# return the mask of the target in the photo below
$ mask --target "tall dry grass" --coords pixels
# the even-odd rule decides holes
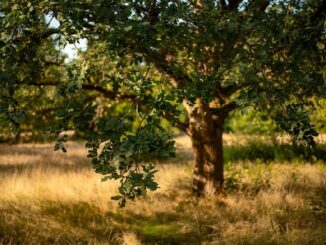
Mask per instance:
[[[99,176],[92,170],[82,143],[74,142],[68,144],[68,153],[53,152],[53,144],[44,144],[0,145],[0,243],[7,244],[219,244],[326,244],[326,166],[321,161],[317,164],[291,163],[271,163],[267,164],[248,161],[226,164],[226,196],[215,198],[197,199],[191,195],[192,163],[189,139],[180,136],[177,140],[178,157],[158,164],[159,171],[157,178],[161,188],[156,192],[150,193],[143,199],[128,203],[126,209],[118,209],[116,203],[109,198],[116,193],[117,183],[108,182],[102,183]]]

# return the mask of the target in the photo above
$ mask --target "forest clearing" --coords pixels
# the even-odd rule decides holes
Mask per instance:
[[[147,244],[196,244],[263,244],[326,245],[326,75],[325,63],[326,51],[326,0],[131,0],[0,0],[0,244],[123,244],[128,245]]]
[[[192,195],[192,161],[190,140],[185,136],[176,137],[177,147],[177,157],[165,160],[157,164],[158,174],[156,179],[160,188],[144,197],[133,202],[128,202],[124,209],[120,209],[115,201],[110,200],[110,196],[115,195],[118,185],[112,181],[102,182],[100,176],[94,172],[89,161],[86,157],[87,152],[81,142],[69,142],[67,153],[53,152],[53,143],[39,144],[0,145],[0,243],[7,244],[180,244],[324,244],[326,240],[326,162],[320,161],[313,164],[300,161],[284,162],[240,159],[226,162],[226,194],[218,197],[198,199]],[[229,153],[237,154],[232,145],[241,140],[244,147],[248,138],[226,134],[224,138],[226,161]]]

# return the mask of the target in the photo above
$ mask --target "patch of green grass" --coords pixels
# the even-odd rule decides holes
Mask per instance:
[[[181,163],[159,164],[157,179],[160,189],[135,202],[129,202],[125,209],[119,209],[110,198],[116,188],[112,182],[101,183],[100,176],[94,174],[91,169],[83,168],[73,171],[68,167],[70,158],[55,158],[51,160],[49,154],[39,158],[29,158],[35,161],[36,167],[27,166],[34,163],[26,162],[27,157],[13,155],[8,164],[20,166],[21,161],[25,164],[19,171],[2,172],[0,167],[0,244],[156,244],[318,244],[322,245],[326,240],[326,165],[322,162],[310,164],[301,161],[280,163],[273,160],[244,160],[239,157],[237,161],[228,162],[225,167],[226,184],[226,195],[222,197],[198,198],[192,196],[192,175],[191,162],[183,161]],[[51,163],[61,159],[60,165],[53,167]],[[259,151],[258,146],[253,151],[253,159]],[[25,154],[32,152],[26,150]]]
[[[224,158],[226,162],[249,161],[257,161],[268,162],[275,161],[279,162],[290,161],[302,161],[300,162],[309,161],[315,162],[320,161],[326,161],[326,144],[322,144],[316,145],[315,149],[311,149],[304,147],[295,147],[289,144],[274,144],[258,142],[251,141],[244,145],[238,145],[226,146],[224,149]]]

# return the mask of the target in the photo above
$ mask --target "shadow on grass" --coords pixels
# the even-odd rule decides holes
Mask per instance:
[[[37,155],[42,154],[53,153],[54,151],[54,147],[55,143],[47,143],[45,144],[11,144],[0,144],[0,155],[7,155],[11,154],[20,155],[20,154],[27,155]],[[72,149],[76,148],[76,146],[72,144],[68,146],[72,148]]]
[[[77,171],[88,170],[92,168],[90,161],[86,156],[87,152],[81,143],[75,142],[68,144],[68,153],[58,152],[60,151],[55,152],[52,144],[36,144],[38,145],[26,144],[16,145],[0,144],[0,175],[8,177],[14,174],[27,174],[31,173],[35,170],[38,170],[42,172],[49,172],[54,171],[62,173],[79,172]]]
[[[86,232],[89,237],[96,237],[97,241],[107,241],[109,237],[113,238],[125,233],[131,232],[136,234],[143,244],[199,244],[203,238],[198,233],[195,218],[191,215],[184,215],[188,213],[192,213],[194,209],[189,209],[189,207],[195,207],[197,200],[192,196],[191,187],[191,181],[183,179],[183,181],[179,180],[172,184],[171,190],[178,190],[178,192],[174,191],[168,191],[155,194],[153,198],[160,201],[157,207],[155,203],[151,204],[151,199],[137,200],[139,202],[145,202],[145,205],[150,205],[150,210],[133,208],[120,209],[115,206],[110,210],[105,212],[98,207],[85,202],[67,203],[55,201],[42,202],[42,214],[55,220],[59,223],[67,226],[77,228]],[[197,222],[204,223],[207,221],[204,217],[197,217]],[[161,206],[173,202],[175,206],[168,208]],[[187,229],[183,229],[186,223]]]
[[[314,149],[310,149],[306,147],[295,147],[289,144],[267,144],[260,142],[249,142],[244,145],[238,145],[224,146],[224,161],[227,163],[243,161],[272,162],[281,162],[300,161],[311,162],[322,161],[326,162],[326,144],[318,144]],[[186,162],[191,162],[194,158],[191,149],[186,148],[182,148],[177,150],[176,157],[165,159],[157,159],[162,164],[182,164]]]
[[[50,160],[43,157],[41,161],[36,161],[31,163],[15,164],[0,164],[0,176],[3,175],[7,177],[11,175],[23,174],[27,174],[31,173],[36,170],[40,170],[45,172],[58,171],[63,173],[76,172],[84,170],[90,170],[92,167],[90,161],[84,157],[76,156],[78,155],[69,156],[69,163],[58,163],[54,160]],[[48,161],[45,165],[44,161]]]
[[[134,211],[126,210],[114,210],[117,212],[102,212],[98,207],[90,205],[89,203],[73,203],[51,202],[43,203],[42,215],[59,223],[68,230],[75,229],[83,231],[83,233],[88,234],[87,237],[96,237],[96,240],[104,242],[118,236],[123,232],[133,232],[146,244],[190,244],[198,244],[200,237],[196,237],[191,230],[186,232],[182,232],[182,227],[180,223],[190,222],[184,220],[188,218],[179,212],[179,214],[172,210],[165,212],[152,213],[148,215],[139,214]]]
[[[192,214],[196,201],[190,194],[189,186],[185,186],[179,183],[173,188],[179,188],[180,192],[165,192],[160,194],[156,193],[154,199],[160,199],[161,205],[169,203],[176,199],[179,200],[173,208],[155,207],[155,201],[148,211],[146,209],[137,210],[137,205],[133,208],[119,209],[115,206],[107,211],[103,211],[100,207],[90,202],[41,200],[34,203],[38,208],[34,211],[28,205],[24,206],[24,204],[16,207],[9,205],[4,208],[0,209],[10,219],[0,218],[0,245],[3,238],[10,239],[10,234],[12,237],[13,244],[22,244],[26,240],[34,239],[35,243],[42,241],[46,244],[50,243],[59,244],[123,244],[118,239],[124,233],[132,232],[145,244],[200,244],[204,237],[197,231],[198,227],[195,223],[202,224],[207,224],[207,218],[203,217],[194,217]],[[152,200],[143,200],[147,204]],[[185,195],[185,192],[189,192],[189,195]]]
[[[282,162],[287,161],[307,161],[314,162],[319,160],[322,161],[326,161],[326,144],[322,144],[318,145],[313,149],[309,149],[304,147],[294,147],[288,144],[276,144],[278,145],[265,144],[258,142],[251,142],[245,145],[226,146],[224,149],[224,156],[225,162],[229,162],[246,161],[246,160],[253,161],[259,160],[265,162],[278,161]]]
[[[168,205],[167,207],[163,206],[154,207],[137,210],[137,205],[132,208],[120,209],[114,208],[104,211],[98,206],[89,202],[40,200],[33,203],[39,208],[35,209],[23,205],[19,206],[5,205],[0,209],[6,216],[0,217],[0,240],[7,241],[11,240],[13,244],[23,244],[27,241],[31,244],[51,244],[122,244],[117,238],[121,237],[121,234],[131,232],[136,234],[143,244],[202,244],[203,241],[208,242],[216,241],[226,228],[225,224],[232,228],[232,224],[249,224],[254,226],[260,213],[251,215],[244,209],[242,213],[222,200],[203,202],[191,196],[191,183],[185,181],[176,183],[170,188],[175,191],[169,191],[155,194],[154,198],[159,200],[160,205]],[[269,214],[273,221],[273,225],[279,233],[281,238],[286,235],[288,228],[303,230],[307,228],[316,229],[326,224],[325,216],[326,186],[307,185],[294,179],[284,186],[288,193],[300,196],[306,193],[305,197],[310,204],[302,209],[283,208],[274,212],[269,206],[260,208],[263,215]],[[271,244],[262,232],[262,239],[260,243],[252,241],[248,244]],[[143,200],[147,206],[149,200]],[[172,202],[176,204],[172,206],[168,206]]]

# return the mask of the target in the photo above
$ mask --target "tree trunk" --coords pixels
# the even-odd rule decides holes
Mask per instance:
[[[199,196],[207,196],[223,193],[224,174],[223,176],[223,143],[222,139],[223,133],[223,128],[225,116],[223,115],[213,115],[208,108],[203,103],[198,106],[194,107],[189,115],[190,119],[190,123],[188,131],[192,141],[192,145],[195,162],[194,170],[193,191]]]

